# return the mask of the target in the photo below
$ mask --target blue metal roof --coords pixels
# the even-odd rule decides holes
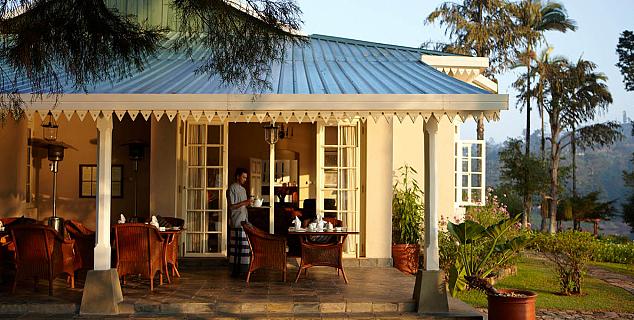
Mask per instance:
[[[311,35],[307,44],[293,45],[289,47],[282,61],[275,62],[271,67],[271,74],[267,79],[271,85],[271,90],[242,89],[223,84],[219,77],[194,72],[207,51],[201,47],[193,49],[193,60],[183,54],[167,49],[162,50],[147,62],[145,69],[117,82],[102,82],[88,88],[88,93],[121,94],[488,94],[489,92],[451,77],[420,61],[421,54],[436,55],[446,55],[441,52],[320,35]],[[30,93],[30,86],[23,80],[19,86],[19,93]],[[64,93],[84,93],[70,86],[66,87]],[[177,34],[168,34],[167,42],[172,41]]]

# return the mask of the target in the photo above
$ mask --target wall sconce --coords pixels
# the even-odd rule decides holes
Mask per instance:
[[[52,114],[53,113],[49,111],[41,126],[43,129],[43,138],[48,141],[56,141],[57,139],[58,124],[56,122]]]

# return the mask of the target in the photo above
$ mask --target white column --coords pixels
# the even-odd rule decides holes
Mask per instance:
[[[425,264],[424,266],[426,271],[434,271],[439,270],[439,248],[438,244],[439,218],[438,208],[439,196],[439,174],[438,169],[439,155],[437,147],[438,137],[438,121],[432,116],[425,124],[424,129],[425,143],[424,141],[425,155],[425,190],[425,222]]]
[[[270,144],[270,149],[269,172],[269,197],[270,201],[269,216],[269,233],[274,234],[274,220],[275,204],[274,206],[275,200],[274,188],[275,176],[275,144]]]
[[[111,248],[110,244],[111,212],[111,177],[112,155],[112,135],[113,125],[111,116],[100,115],[96,122],[98,133],[97,162],[97,186],[96,209],[96,244],[94,252],[94,270],[107,270],[111,269]]]
[[[380,118],[377,122],[367,119],[367,153],[368,157],[366,168],[366,238],[366,257],[371,258],[387,259],[391,258],[392,233],[392,219],[391,221],[393,182],[393,128],[392,121],[387,122]]]

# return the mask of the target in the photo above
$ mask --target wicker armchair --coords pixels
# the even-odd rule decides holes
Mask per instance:
[[[337,268],[337,274],[340,270],[346,284],[349,283],[343,267],[343,247],[346,237],[344,236],[325,236],[319,236],[319,242],[311,241],[311,237],[301,237],[301,259],[300,268],[298,271],[295,282],[299,280],[302,271],[304,271],[313,266],[325,266]],[[324,218],[325,221],[332,223],[334,227],[342,227],[343,225],[342,221],[334,218]]]
[[[72,288],[74,288],[74,273],[76,269],[74,261],[74,241],[70,239],[66,240],[61,237],[54,229],[47,226],[35,224],[27,224],[23,225],[12,226],[11,231],[16,250],[15,254],[16,270],[15,276],[11,292],[14,293],[18,279],[32,277],[35,281],[36,286],[39,278],[44,278],[49,280],[49,295],[52,295],[53,283],[54,278],[62,274],[67,274],[67,280]]]
[[[256,270],[265,267],[282,270],[282,282],[286,281],[287,268],[286,261],[286,238],[282,236],[274,235],[265,232],[251,225],[246,222],[242,222],[242,226],[248,238],[250,248],[251,252],[249,268],[246,280],[249,284],[251,274]]]
[[[65,220],[65,228],[71,239],[75,240],[75,246],[76,252],[79,258],[78,263],[80,269],[85,269],[90,270],[94,268],[94,259],[95,237],[95,231],[89,229],[79,222],[74,220]]]
[[[131,223],[129,224],[119,224],[114,226],[115,232],[116,253],[117,261],[116,266],[119,276],[123,278],[125,284],[125,275],[135,275],[139,274],[146,278],[150,279],[150,291],[154,290],[154,275],[159,271],[159,284],[163,285],[163,276],[165,268],[164,256],[165,244],[157,229],[153,226],[139,223]]]

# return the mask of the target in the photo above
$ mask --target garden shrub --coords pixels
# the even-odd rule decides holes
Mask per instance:
[[[598,239],[599,240],[595,240],[595,252],[592,260],[600,262],[608,262],[626,264],[634,264],[634,241],[623,242]]]
[[[537,237],[537,245],[540,251],[551,261],[555,264],[556,271],[559,277],[561,293],[566,295],[577,294],[581,293],[582,282],[586,266],[595,252],[596,247],[594,238],[590,233],[571,230],[557,233],[553,235],[547,234],[542,234]]]

